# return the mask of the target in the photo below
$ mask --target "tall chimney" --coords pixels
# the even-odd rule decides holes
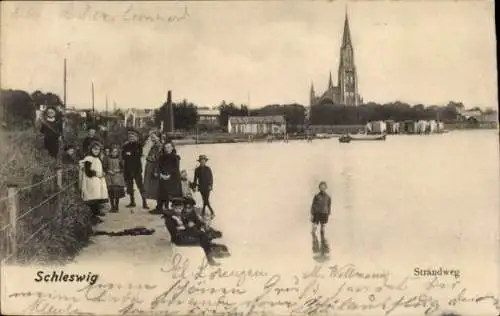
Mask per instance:
[[[164,121],[165,119],[164,126],[164,130],[166,133],[170,133],[174,131],[174,117],[172,101],[172,94],[170,89],[167,94],[167,101],[165,105],[164,111]]]

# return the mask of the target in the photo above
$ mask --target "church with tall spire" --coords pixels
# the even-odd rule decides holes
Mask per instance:
[[[330,103],[343,105],[356,106],[363,102],[358,90],[358,81],[354,57],[354,51],[350,32],[348,12],[346,12],[342,40],[340,51],[340,59],[337,76],[337,85],[334,87],[331,70],[329,76],[328,87],[324,93],[317,96],[313,85],[311,82],[310,99],[310,106],[327,103]]]

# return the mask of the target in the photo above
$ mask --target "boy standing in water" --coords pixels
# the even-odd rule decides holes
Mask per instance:
[[[329,252],[328,246],[326,242],[325,235],[325,227],[328,222],[329,217],[331,213],[331,198],[326,192],[327,188],[327,184],[325,181],[321,181],[319,185],[319,191],[314,197],[312,202],[311,211],[311,220],[313,225],[312,229],[313,239],[315,241],[317,240],[316,233],[317,227],[319,223],[320,227],[321,239],[322,247],[321,252]],[[317,253],[320,251],[319,246],[316,241],[313,246],[313,252]]]
[[[195,170],[194,180],[194,184],[199,190],[203,200],[203,205],[201,213],[205,217],[205,210],[207,206],[210,211],[212,219],[215,215],[209,201],[210,193],[212,191],[213,181],[213,177],[211,169],[206,164],[208,160],[207,155],[200,155],[198,161],[200,164]]]

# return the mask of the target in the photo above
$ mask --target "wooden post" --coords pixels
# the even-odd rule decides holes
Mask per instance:
[[[62,189],[63,185],[63,175],[62,168],[60,167],[58,167],[56,171],[56,181],[57,187],[58,189]]]
[[[12,255],[15,259],[17,252],[17,220],[19,209],[19,205],[18,186],[15,184],[7,184],[7,196],[8,198],[7,209],[9,216],[9,222],[10,226],[9,230],[10,232],[8,240],[9,240],[9,244],[8,255]]]

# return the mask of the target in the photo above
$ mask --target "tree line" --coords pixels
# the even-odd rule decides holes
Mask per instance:
[[[176,129],[189,131],[197,128],[201,130],[226,130],[229,116],[260,116],[283,115],[287,123],[287,129],[291,132],[301,131],[306,125],[357,125],[365,124],[370,121],[387,120],[403,121],[408,120],[438,120],[448,123],[454,122],[458,119],[459,113],[465,109],[465,105],[461,102],[450,101],[447,105],[442,106],[432,105],[426,106],[422,104],[412,105],[400,101],[382,104],[371,102],[356,106],[347,106],[332,104],[320,104],[312,107],[308,110],[305,106],[297,103],[287,104],[273,104],[250,110],[247,105],[223,101],[216,107],[220,112],[218,126],[204,126],[198,123],[197,110],[199,106],[186,100],[172,104],[175,124]],[[0,107],[0,114],[4,125],[28,126],[32,125],[36,108],[41,104],[57,106],[64,106],[59,95],[49,92],[45,93],[38,90],[30,94],[21,90],[1,90]],[[149,125],[154,126],[160,126],[159,106]],[[119,109],[112,114],[121,119],[125,118],[123,110]],[[496,112],[492,109],[482,110],[473,107],[485,114],[490,114]]]

